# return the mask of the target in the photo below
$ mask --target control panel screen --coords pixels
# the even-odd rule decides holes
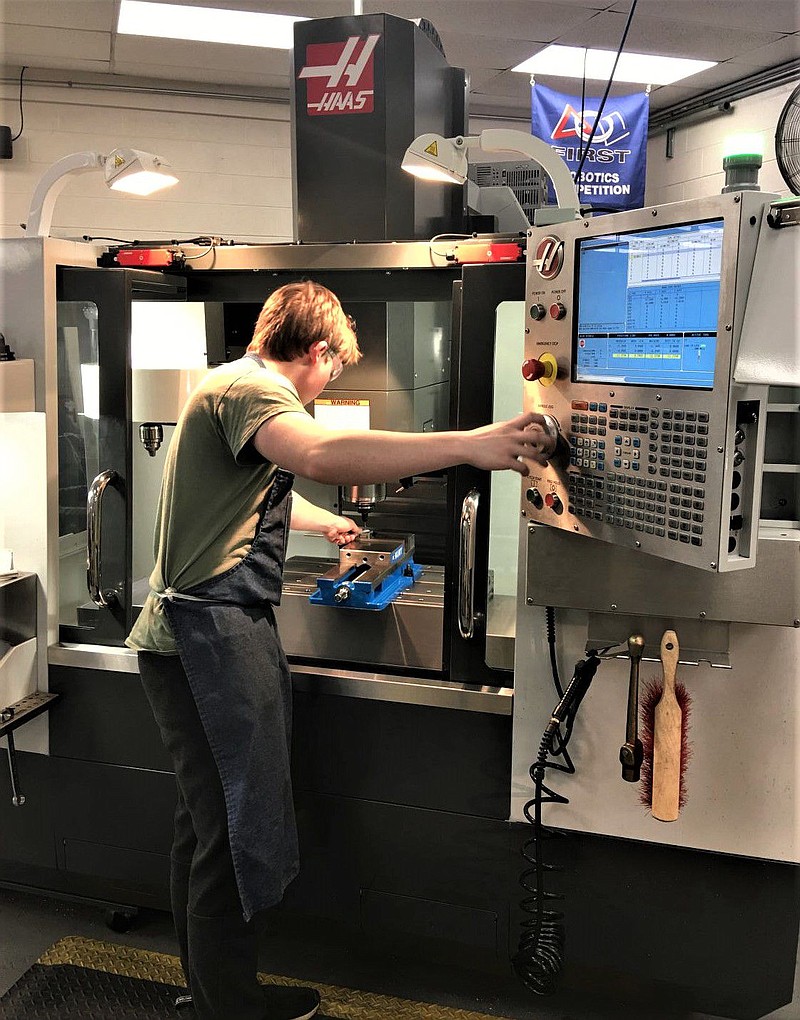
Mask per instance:
[[[719,303],[723,219],[581,239],[577,244],[578,299],[574,362],[574,381],[713,389]]]

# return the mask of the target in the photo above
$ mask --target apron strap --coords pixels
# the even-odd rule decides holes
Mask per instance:
[[[193,596],[179,592],[172,587],[168,587],[162,592],[153,591],[152,593],[156,599],[165,599],[171,602],[175,600],[183,600],[197,602],[212,603],[218,600],[209,599]]]

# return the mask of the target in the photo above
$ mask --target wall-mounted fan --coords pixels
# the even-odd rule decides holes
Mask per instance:
[[[800,85],[798,85],[789,97],[782,110],[777,123],[775,138],[775,147],[778,166],[785,182],[794,195],[800,195]]]

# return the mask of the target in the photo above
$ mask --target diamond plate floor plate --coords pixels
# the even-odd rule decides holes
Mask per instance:
[[[73,936],[60,941],[44,953],[39,959],[0,1000],[0,1017],[4,1020],[86,1020],[179,1020],[183,1014],[174,1008],[173,998],[182,991],[182,976],[178,959],[169,955]],[[480,1013],[313,982],[323,999],[319,1020],[505,1020]],[[298,985],[311,983],[291,978],[263,974],[258,976],[262,983]]]

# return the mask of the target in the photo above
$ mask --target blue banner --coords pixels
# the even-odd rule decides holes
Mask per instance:
[[[608,98],[584,162],[581,179],[576,185],[581,204],[591,205],[599,209],[618,211],[643,207],[644,201],[647,135],[649,112],[649,95],[643,93]],[[582,112],[580,98],[562,94],[537,83],[532,88],[532,134],[548,143],[565,160],[574,178],[596,119],[600,98],[585,98]]]

